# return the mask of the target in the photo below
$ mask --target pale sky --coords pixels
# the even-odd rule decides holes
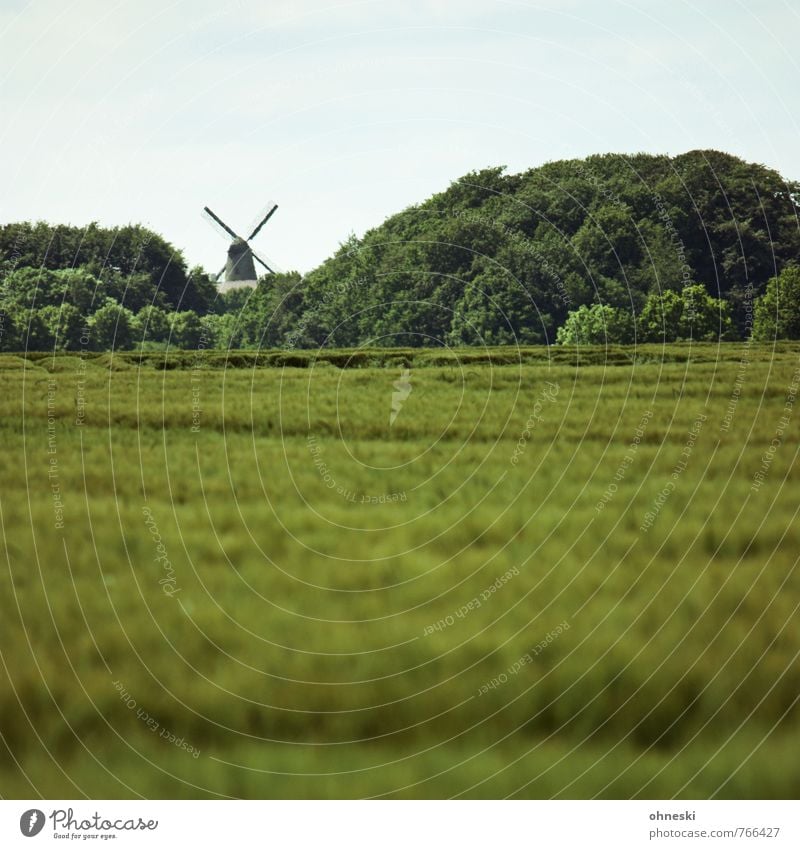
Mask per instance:
[[[33,219],[79,224],[144,222],[183,250],[188,261],[215,271],[224,263],[227,244],[200,216],[206,203],[239,232],[273,199],[281,207],[253,244],[283,269],[309,270],[336,249],[351,231],[360,234],[407,206],[420,201],[468,171],[498,164],[517,172],[553,160],[605,152],[682,152],[699,147],[716,148],[777,168],[787,178],[800,179],[800,134],[798,130],[800,5],[782,0],[629,0],[360,0],[353,2],[305,0],[0,0],[0,89],[2,93],[0,222]]]

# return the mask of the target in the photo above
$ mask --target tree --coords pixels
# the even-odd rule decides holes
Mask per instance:
[[[185,311],[191,310],[200,315],[204,315],[210,312],[215,312],[221,309],[219,301],[219,291],[213,278],[199,266],[195,266],[188,272],[186,286],[180,302],[180,308]]]
[[[126,273],[116,270],[103,269],[98,271],[98,277],[103,281],[102,290],[105,295],[112,298],[135,313],[150,305],[158,306],[163,309],[169,309],[169,303],[163,291],[154,288],[151,277],[145,272]]]
[[[12,306],[7,309],[0,306],[0,351],[20,351],[23,347],[23,340],[22,310]]]
[[[269,275],[260,279],[253,298],[244,309],[245,313],[251,310],[255,313],[255,319],[250,325],[258,347],[279,347],[284,344],[287,337],[299,324],[304,304],[304,282],[298,272],[290,272]],[[360,295],[364,295],[364,286],[360,286]],[[364,304],[363,298],[359,308],[363,308]]]
[[[131,348],[133,341],[134,317],[131,311],[109,298],[90,318],[89,323],[91,344],[95,350],[126,350]]]
[[[241,328],[237,316],[231,313],[219,314],[210,313],[201,319],[204,336],[208,341],[208,347],[225,350],[230,349],[235,349],[243,347]]]
[[[138,341],[144,344],[149,343],[166,343],[170,335],[171,325],[167,313],[157,306],[147,305],[136,314],[136,325],[134,329]]]
[[[39,351],[53,350],[54,338],[49,326],[38,309],[30,309],[16,304],[11,305],[6,315],[6,321],[11,329],[6,350]]]
[[[105,284],[84,268],[54,270],[24,267],[16,269],[5,281],[5,301],[10,304],[37,309],[47,306],[60,307],[67,304],[74,306],[81,315],[88,315],[94,307],[103,303],[107,293]]]
[[[239,313],[245,305],[253,291],[248,287],[241,287],[220,293],[218,300],[221,313]]]
[[[64,302],[74,305],[82,315],[88,315],[97,303],[102,304],[103,300],[109,293],[107,285],[99,278],[92,274],[85,268],[56,270],[55,274],[62,284],[60,291]]]
[[[679,326],[679,338],[696,341],[715,341],[732,337],[732,323],[729,304],[719,299],[712,298],[702,285],[691,285],[684,288],[681,294],[683,305]]]
[[[557,332],[557,343],[564,345],[615,344],[627,344],[634,341],[634,323],[632,314],[624,310],[600,304],[593,304],[592,306],[582,305],[577,310],[570,312],[565,323]]]
[[[42,323],[47,349],[54,348],[62,350],[74,350],[79,348],[84,325],[84,319],[76,307],[69,303],[65,303],[60,306],[47,305],[37,311]]]
[[[203,326],[198,315],[193,310],[174,313],[171,324],[172,330],[169,342],[174,346],[185,349],[197,349],[200,343],[203,333]]]
[[[518,265],[506,258],[502,266],[487,262],[479,263],[480,271],[464,288],[464,294],[456,304],[451,317],[446,305],[439,307],[451,324],[447,340],[451,345],[477,345],[540,344],[546,341],[552,341],[555,330],[551,312],[554,308],[553,293],[535,265],[530,259]],[[511,272],[514,267],[518,269],[520,277]]]
[[[764,295],[756,300],[754,310],[754,318],[752,336],[755,341],[766,341],[777,339],[800,340],[800,267],[796,265],[788,265],[779,275],[769,280]]]
[[[63,225],[51,225],[44,222],[22,222],[0,226],[0,254],[5,259],[10,259],[17,268],[28,267],[38,272],[84,268],[99,278],[119,274],[123,280],[129,280],[142,273],[149,279],[151,293],[162,292],[167,303],[176,307],[198,296],[193,284],[187,283],[186,265],[182,253],[158,234],[140,225],[106,228],[101,227],[95,222],[83,227]]]
[[[56,272],[47,269],[23,267],[15,270],[5,281],[4,290],[5,299],[8,303],[23,306],[29,309],[60,303],[64,300],[65,292],[64,279]]]
[[[643,342],[672,342],[678,340],[681,330],[681,318],[684,307],[684,301],[679,293],[669,290],[659,293],[653,293],[649,295],[640,315],[639,320],[639,331]]]

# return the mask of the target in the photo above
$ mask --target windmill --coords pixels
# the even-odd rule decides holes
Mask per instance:
[[[256,253],[249,244],[251,242],[278,208],[277,204],[272,204],[268,211],[246,240],[241,237],[218,217],[208,206],[204,207],[204,211],[210,219],[222,228],[233,240],[228,249],[228,257],[225,265],[216,276],[215,280],[219,281],[224,272],[224,280],[218,287],[223,292],[247,286],[255,286],[257,279],[254,260],[263,266],[269,273],[274,273],[274,269]]]

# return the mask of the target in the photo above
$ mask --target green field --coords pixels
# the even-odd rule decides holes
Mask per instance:
[[[794,797],[800,789],[798,573],[800,467],[798,455],[800,344],[674,347],[298,352],[0,356],[0,519],[2,534],[0,734],[0,795],[7,797],[661,797]]]

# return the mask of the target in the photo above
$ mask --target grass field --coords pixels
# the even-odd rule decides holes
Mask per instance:
[[[0,520],[2,531],[0,734],[0,795],[7,797],[701,797],[794,797],[800,790],[800,738],[798,452],[800,345],[735,345],[553,350],[296,352],[0,357]]]

